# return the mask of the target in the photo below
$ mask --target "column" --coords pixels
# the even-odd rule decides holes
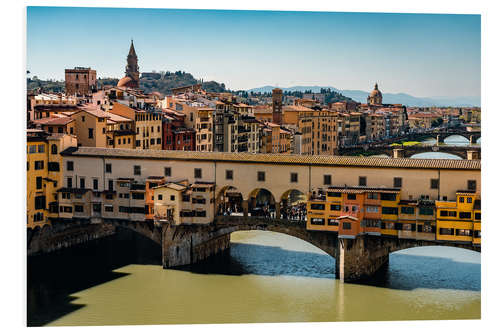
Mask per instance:
[[[248,217],[248,200],[243,200],[242,203],[242,205],[244,217]]]

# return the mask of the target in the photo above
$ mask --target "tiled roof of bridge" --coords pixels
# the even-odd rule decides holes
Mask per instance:
[[[458,169],[481,170],[481,160],[430,159],[400,158],[386,158],[343,156],[302,155],[286,154],[263,154],[241,153],[208,152],[188,151],[149,150],[105,148],[85,147],[71,147],[60,153],[65,156],[105,157],[114,158],[141,159],[205,160],[209,161],[232,162],[262,163],[285,164],[293,164],[325,166],[335,166],[401,168],[432,169]]]

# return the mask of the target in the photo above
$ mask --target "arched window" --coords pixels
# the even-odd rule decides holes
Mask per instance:
[[[56,144],[52,144],[51,147],[51,154],[56,154],[58,153],[58,149]]]

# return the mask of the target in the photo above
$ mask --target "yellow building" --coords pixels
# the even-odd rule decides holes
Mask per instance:
[[[162,150],[162,122],[163,116],[160,111],[148,111],[132,108],[119,103],[115,103],[109,112],[135,121],[134,129],[135,133],[135,143],[134,145],[135,149],[143,149]],[[124,146],[119,148],[125,148]]]
[[[456,196],[456,201],[436,201],[437,217],[437,225],[436,240],[473,242],[474,230],[478,230],[477,236],[475,242],[480,244],[480,201],[478,205],[474,202],[479,199],[475,191],[469,190],[471,191],[457,191]],[[476,211],[478,212],[478,216],[474,216]]]
[[[71,146],[77,146],[76,137],[64,134],[51,134],[38,130],[28,130],[27,135],[27,226],[32,227],[41,226],[50,223],[50,217],[58,217],[58,208],[57,189],[62,186],[63,181],[62,176],[63,172],[61,155],[59,153],[63,150]]]
[[[98,107],[89,104],[78,108],[78,111],[72,114],[71,118],[75,120],[75,133],[79,145],[87,147],[97,147],[106,148],[108,144],[106,134],[106,118],[107,120],[106,112],[99,109]]]
[[[398,236],[398,231],[396,228],[396,224],[398,221],[398,207],[400,199],[400,193],[399,192],[395,193],[381,193],[380,197],[381,199],[382,213],[381,234],[384,235],[394,236]]]

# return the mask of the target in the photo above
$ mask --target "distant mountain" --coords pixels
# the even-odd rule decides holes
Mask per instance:
[[[416,97],[403,93],[385,93],[382,91],[384,103],[393,104],[402,104],[408,106],[424,107],[435,106],[442,106],[465,107],[480,106],[481,98],[476,96],[468,97]],[[303,91],[310,90],[314,92],[318,92],[322,89],[330,89],[340,93],[343,95],[361,103],[365,103],[370,92],[359,90],[342,90],[329,86],[295,86],[286,88],[279,87],[284,91]],[[271,92],[276,86],[262,86],[264,87],[254,88],[246,91],[251,92],[262,92],[260,93]]]

